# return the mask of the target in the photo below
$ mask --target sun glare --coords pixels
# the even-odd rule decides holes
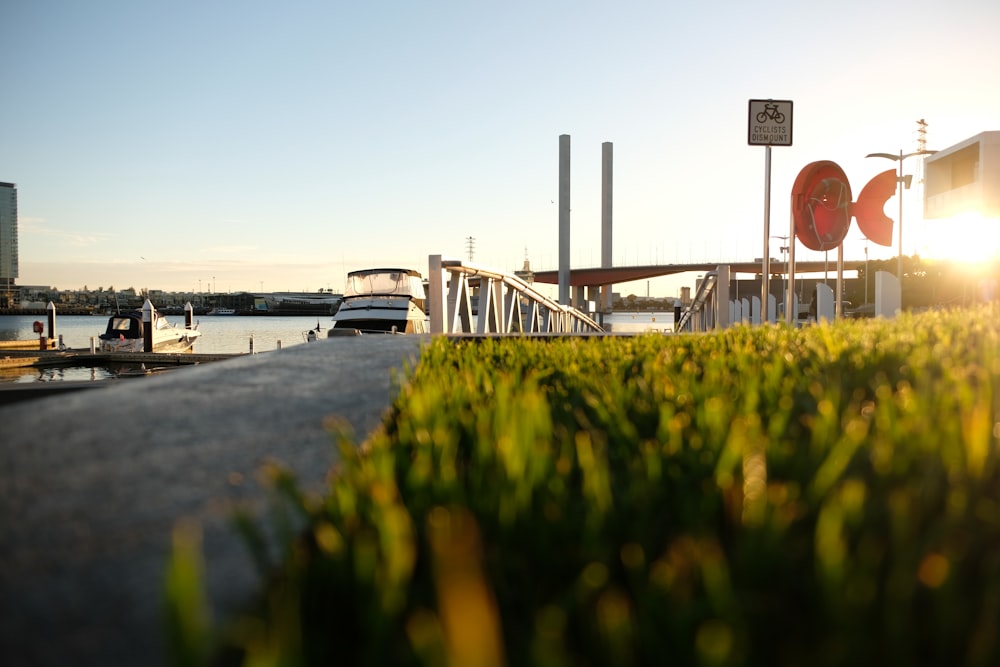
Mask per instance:
[[[968,263],[978,263],[1000,259],[1000,219],[986,217],[977,212],[970,212],[945,219],[924,221],[918,251],[920,255],[929,258]]]

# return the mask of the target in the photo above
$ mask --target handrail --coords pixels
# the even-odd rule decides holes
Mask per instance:
[[[603,332],[602,328],[591,318],[573,307],[561,304],[538,291],[518,276],[457,259],[432,254],[429,258],[429,309],[432,334],[473,333],[473,325],[476,333],[511,334],[538,333],[576,333]],[[469,281],[473,278],[479,279],[478,312],[473,323],[472,290]]]
[[[712,295],[716,284],[718,275],[716,270],[706,273],[690,306],[684,311],[675,327],[676,332],[684,331],[689,325],[694,314],[703,311]]]

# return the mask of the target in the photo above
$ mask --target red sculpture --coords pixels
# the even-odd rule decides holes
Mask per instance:
[[[857,217],[859,227],[866,238],[880,245],[889,246],[891,242],[893,221],[884,214],[885,203],[895,193],[897,180],[895,171],[889,170],[879,174],[865,185],[856,202],[852,202],[851,187],[844,171],[833,161],[818,161],[809,164],[801,170],[796,179],[792,191],[792,210],[796,238],[809,249],[823,251],[838,247],[845,237],[850,225],[851,217]]]

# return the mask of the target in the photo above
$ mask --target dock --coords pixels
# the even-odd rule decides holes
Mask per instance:
[[[115,364],[143,364],[161,366],[175,366],[192,365],[244,356],[244,354],[159,353],[126,353],[92,352],[84,349],[56,350],[42,350],[6,349],[0,348],[0,368],[71,366],[101,366]]]

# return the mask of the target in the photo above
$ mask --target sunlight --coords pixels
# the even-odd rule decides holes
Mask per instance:
[[[968,212],[950,218],[924,221],[917,245],[918,253],[923,257],[969,263],[977,263],[1000,258],[1000,220],[986,217],[978,212]]]

